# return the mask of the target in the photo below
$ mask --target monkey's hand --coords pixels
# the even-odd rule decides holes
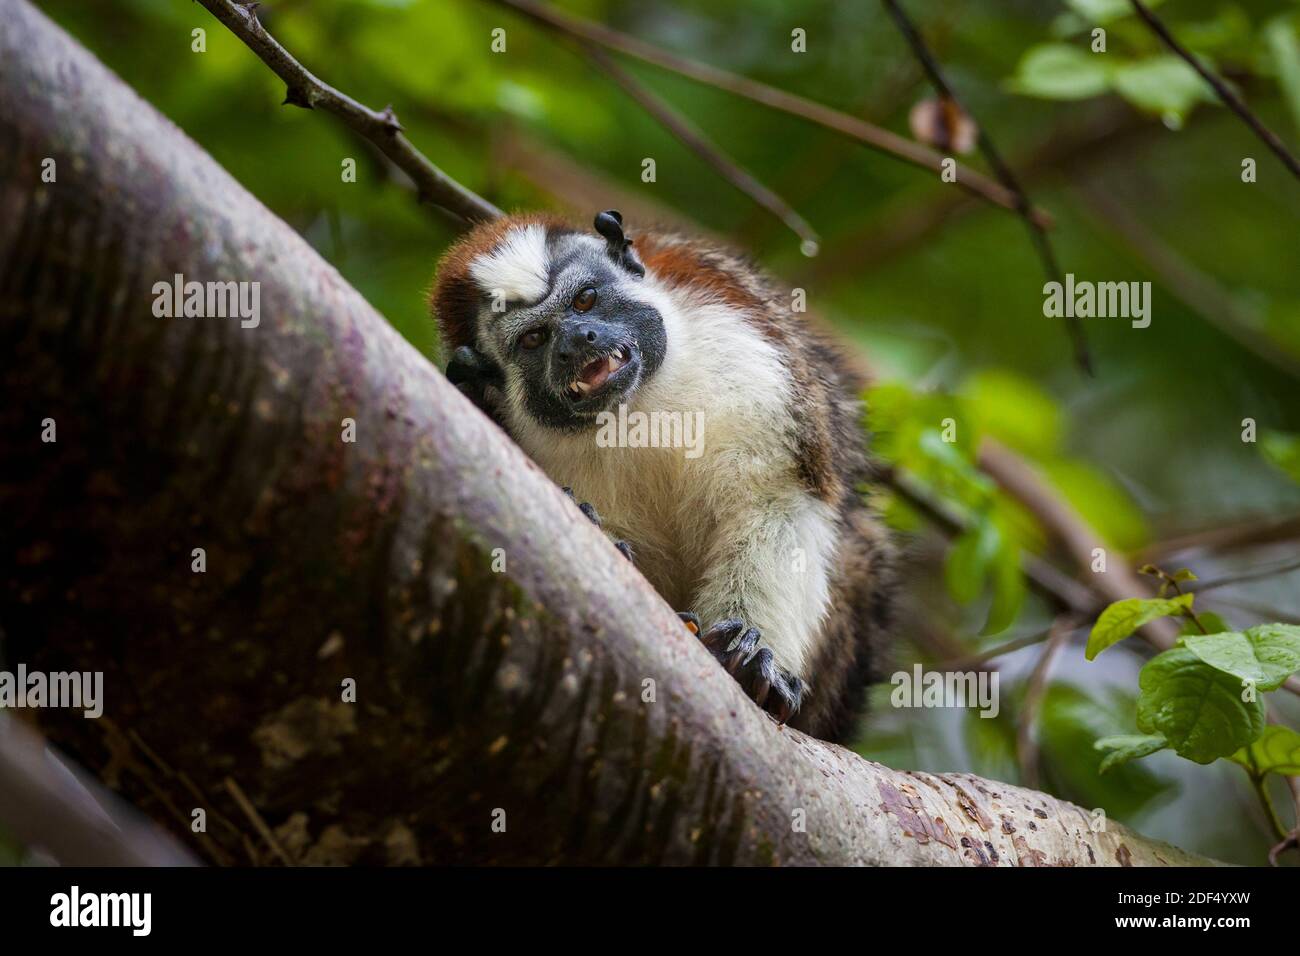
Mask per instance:
[[[678,616],[740,685],[759,707],[773,716],[779,723],[784,724],[798,712],[806,688],[802,680],[777,666],[770,648],[758,646],[761,634],[757,628],[747,627],[743,621],[732,619],[717,622],[706,631],[702,631],[699,618],[691,612],[678,612]]]
[[[603,529],[601,520],[594,506],[588,502],[578,503],[572,488],[564,486],[563,491],[577,505],[579,509],[597,528]],[[635,562],[634,553],[627,541],[611,538],[612,544],[630,561]]]
[[[499,410],[505,378],[497,365],[471,346],[460,346],[453,354],[445,373],[448,380],[499,426],[503,425]]]

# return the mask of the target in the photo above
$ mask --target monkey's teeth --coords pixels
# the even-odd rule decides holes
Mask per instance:
[[[624,346],[620,346],[604,359],[595,359],[583,368],[583,373],[568,386],[567,391],[571,398],[581,399],[604,385],[609,378],[627,364],[630,354]]]

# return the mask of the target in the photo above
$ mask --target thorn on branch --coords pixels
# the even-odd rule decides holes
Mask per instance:
[[[388,104],[384,109],[380,115],[382,121],[386,130],[390,133],[395,134],[401,132],[404,128],[397,118],[392,105]]]
[[[286,91],[286,95],[281,105],[294,105],[308,110],[314,108],[308,95],[305,91],[295,87],[288,87]]]
[[[247,17],[248,22],[251,28],[255,31],[263,29],[256,11],[261,5],[260,0],[235,0],[235,5],[243,10]]]

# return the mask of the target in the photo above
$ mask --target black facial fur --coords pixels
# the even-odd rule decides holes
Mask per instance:
[[[514,306],[506,317],[480,311],[493,339],[489,355],[470,345],[458,349],[447,370],[449,380],[508,431],[504,366],[519,369],[524,409],[531,419],[550,428],[573,432],[596,427],[599,412],[615,410],[659,369],[666,353],[667,338],[661,314],[639,293],[645,268],[623,232],[621,214],[611,210],[596,215],[595,228],[605,242],[597,243],[592,236],[570,229],[550,229],[547,239],[549,261],[548,292],[540,302]],[[592,363],[614,356],[616,369],[611,373]],[[484,294],[479,308],[487,309],[491,300]]]
[[[581,250],[554,265],[554,276],[565,272],[578,262],[589,266],[577,274],[587,276],[558,291],[555,309],[546,325],[549,336],[543,346],[530,350],[515,348],[513,359],[522,372],[525,386],[525,405],[530,415],[544,425],[572,432],[596,425],[596,413],[613,409],[653,375],[662,363],[667,344],[662,318],[656,309],[633,297],[627,275],[604,260],[590,259],[590,251]],[[590,363],[614,355],[626,355],[626,364],[589,395],[575,396],[569,387]],[[596,290],[596,304],[587,312],[577,312],[572,305],[574,294],[589,286]]]

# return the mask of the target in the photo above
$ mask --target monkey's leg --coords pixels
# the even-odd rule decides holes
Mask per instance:
[[[572,488],[564,486],[563,491],[578,507],[581,512],[598,528],[603,529],[600,517],[594,506],[588,502],[578,502]],[[623,540],[611,538],[613,545],[630,561],[635,562],[634,552],[630,544]]]
[[[693,609],[712,625],[700,638],[753,698],[782,722],[792,719],[809,693],[808,677],[816,688],[820,675],[807,672],[817,659],[830,597],[828,572],[833,563],[838,536],[835,513],[829,505],[812,498],[800,488],[772,484],[769,479],[766,484],[739,486],[719,514],[693,600]]]
[[[777,666],[772,652],[769,648],[757,646],[762,636],[757,628],[747,627],[743,621],[731,619],[718,622],[706,631],[702,631],[698,616],[691,612],[677,612],[688,629],[695,633],[719,662],[737,681],[756,704],[776,718],[778,722],[785,723],[797,713],[801,705],[805,687],[802,680]]]

